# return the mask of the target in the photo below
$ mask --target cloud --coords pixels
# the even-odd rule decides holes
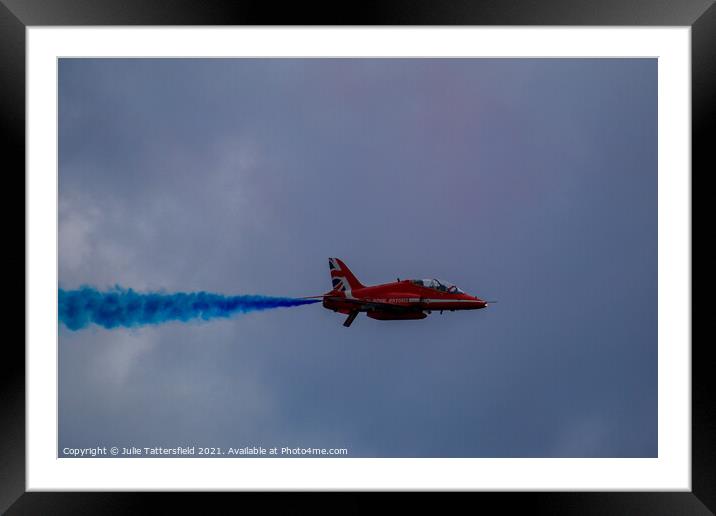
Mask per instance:
[[[619,455],[619,450],[613,448],[614,442],[614,437],[608,421],[601,417],[590,415],[571,421],[565,425],[551,449],[546,452],[545,456],[550,457],[607,457]]]
[[[103,371],[107,373],[107,378],[117,386],[124,385],[132,375],[133,368],[142,357],[151,352],[156,342],[150,333],[137,333],[125,332],[120,339],[113,340],[109,335],[103,335],[101,339],[106,341],[113,349],[106,348],[106,353],[97,356],[96,371]]]
[[[98,222],[99,212],[93,207],[84,203],[73,202],[66,198],[61,198],[59,205],[59,260],[60,276],[65,278],[74,274],[80,270],[84,269],[93,251],[92,245],[93,235],[93,230]]]

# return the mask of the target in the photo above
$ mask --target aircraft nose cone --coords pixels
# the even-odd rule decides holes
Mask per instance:
[[[488,303],[480,299],[475,297],[474,299],[476,302],[478,306],[478,308],[486,308],[488,304]]]

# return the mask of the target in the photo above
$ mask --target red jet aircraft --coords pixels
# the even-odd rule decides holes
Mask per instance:
[[[329,293],[312,298],[322,298],[322,304],[327,309],[349,315],[342,325],[349,327],[360,312],[365,312],[368,317],[379,320],[400,320],[423,319],[434,310],[444,311],[467,310],[486,308],[488,302],[467,294],[455,285],[435,279],[399,280],[395,282],[372,286],[364,286],[339,258],[329,258],[329,265],[333,288]]]

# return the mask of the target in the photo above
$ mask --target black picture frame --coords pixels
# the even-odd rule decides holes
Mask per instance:
[[[273,4],[269,2],[248,1],[128,0],[0,0],[0,117],[5,136],[3,151],[7,179],[20,177],[25,168],[25,28],[29,26],[136,25],[583,25],[629,26],[634,25],[690,26],[692,49],[692,182],[695,170],[703,175],[716,169],[708,136],[716,118],[716,7],[713,0],[612,0],[595,2],[588,0],[510,0],[472,1],[384,0],[380,2],[350,2],[337,5],[322,2]],[[458,496],[471,504],[497,503],[502,511],[520,510],[553,514],[708,514],[716,512],[716,465],[714,444],[716,404],[711,394],[715,389],[705,340],[692,339],[692,492],[590,492],[466,493]],[[140,511],[150,503],[160,502],[165,512],[175,507],[206,512],[207,504],[231,502],[235,495],[256,499],[257,494],[239,493],[212,494],[130,493],[25,492],[25,351],[19,340],[7,339],[3,345],[4,356],[0,363],[0,511],[9,514],[115,514]],[[321,497],[320,503],[306,492],[278,499],[294,510],[327,508],[348,512],[375,509],[384,503],[373,493],[350,493],[337,500],[335,495]],[[424,509],[445,509],[444,500],[426,499],[422,495],[411,498]],[[24,267],[26,257],[24,253],[6,253],[11,264]],[[6,188],[6,199],[10,199],[17,190]],[[24,180],[19,189],[25,192]]]

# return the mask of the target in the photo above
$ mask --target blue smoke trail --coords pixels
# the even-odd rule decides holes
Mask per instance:
[[[92,322],[109,329],[119,327],[134,327],[149,324],[158,324],[170,321],[187,321],[194,319],[228,318],[235,314],[281,307],[290,307],[315,303],[319,300],[251,295],[226,296],[204,292],[166,294],[162,293],[140,293],[118,287],[103,293],[91,287],[83,287],[78,290],[67,290],[59,289],[59,319],[71,330],[80,330]]]

